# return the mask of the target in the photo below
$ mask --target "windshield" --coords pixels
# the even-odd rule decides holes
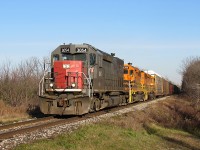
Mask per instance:
[[[128,70],[126,69],[124,69],[124,74],[128,74]]]
[[[63,61],[64,60],[73,60],[73,55],[71,54],[62,54]]]
[[[84,53],[76,53],[78,54],[74,54],[74,60],[77,60],[86,61],[86,54]]]
[[[65,60],[77,60],[86,61],[86,54],[84,53],[78,53],[74,54],[62,54],[62,59]]]

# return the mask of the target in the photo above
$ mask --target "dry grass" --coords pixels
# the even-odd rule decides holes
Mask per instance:
[[[146,109],[145,112],[148,116],[148,118],[150,118],[155,122],[160,125],[165,127],[172,128],[181,129],[196,135],[200,137],[200,111],[197,106],[197,104],[191,103],[191,102],[184,99],[182,99],[178,97],[174,97],[162,102],[161,102]]]
[[[123,114],[123,115],[110,118],[105,121],[105,124],[115,125],[119,126],[123,128],[136,130],[139,131],[143,130],[143,125],[147,122],[149,121],[148,116],[142,111],[134,111],[134,112]]]
[[[170,141],[171,143],[175,143],[184,147],[195,150],[199,150],[200,144],[200,139],[196,137],[191,134],[188,133],[180,130],[176,130],[172,129],[164,128],[154,124],[149,124],[145,126],[145,129],[149,132],[147,133],[155,135],[167,141]]]
[[[113,124],[120,126],[124,128],[131,128],[135,130],[142,130],[145,124],[154,123],[167,128],[172,128],[181,129],[196,135],[200,137],[200,110],[196,109],[198,107],[195,107],[193,103],[184,99],[180,99],[179,97],[171,97],[166,100],[160,102],[156,104],[153,104],[148,107],[143,111],[135,111],[128,113],[125,114],[121,116],[114,117],[110,119],[107,120],[106,123]]]
[[[122,128],[131,129],[135,131],[144,131],[144,130],[150,134],[152,134],[172,143],[174,143],[190,149],[199,149],[200,145],[200,112],[198,108],[195,104],[190,101],[176,97],[171,97],[166,100],[159,103],[150,105],[148,108],[143,111],[135,111],[119,116],[111,118],[105,121],[105,124],[120,126]]]
[[[12,106],[6,105],[1,99],[0,102],[0,123],[6,123],[20,120],[24,119],[29,117],[29,116],[26,112],[27,108],[26,106],[14,107],[10,107]]]

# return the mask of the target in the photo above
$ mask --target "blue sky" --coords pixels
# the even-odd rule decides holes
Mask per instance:
[[[40,0],[29,1],[25,0],[0,1],[0,54],[1,58],[0,63],[4,63],[7,59],[15,63],[33,56],[39,57],[48,56],[52,50],[62,43],[88,43],[108,53],[115,52],[117,57],[124,59],[126,63],[131,61],[134,65],[144,69],[154,70],[163,76],[178,84],[181,84],[181,77],[178,72],[180,68],[182,60],[191,56],[200,56],[200,1],[198,0],[100,0]]]

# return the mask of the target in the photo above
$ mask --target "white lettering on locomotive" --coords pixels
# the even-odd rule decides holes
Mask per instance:
[[[87,48],[76,48],[76,52],[81,53],[86,53],[87,52]]]

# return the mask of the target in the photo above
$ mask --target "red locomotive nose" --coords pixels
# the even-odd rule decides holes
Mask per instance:
[[[82,89],[83,87],[83,79],[82,75],[83,69],[83,65],[82,61],[70,61],[66,60],[64,61],[55,61],[54,64],[54,70],[55,84],[55,88],[58,89]]]

